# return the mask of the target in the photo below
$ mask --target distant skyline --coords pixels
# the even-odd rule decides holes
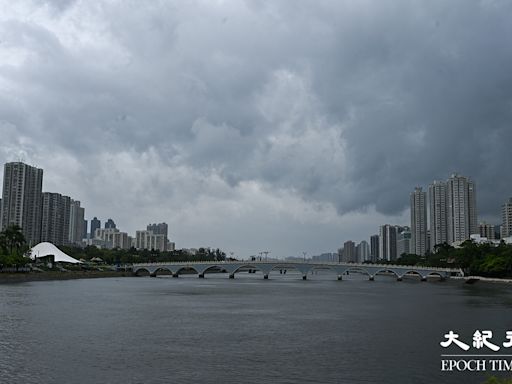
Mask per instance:
[[[512,163],[512,48],[510,44],[512,3],[505,1],[349,1],[339,2],[255,1],[82,2],[69,0],[0,2],[0,162],[22,161],[44,169],[43,191],[60,193],[81,201],[87,219],[113,219],[121,230],[132,233],[152,222],[167,222],[170,238],[180,248],[211,246],[245,257],[268,249],[274,258],[336,251],[346,240],[368,241],[382,223],[410,225],[409,196],[417,185],[426,190],[433,180],[446,180],[454,171],[471,178],[477,184],[478,221],[501,224],[501,207],[512,195],[512,176],[507,165]]]

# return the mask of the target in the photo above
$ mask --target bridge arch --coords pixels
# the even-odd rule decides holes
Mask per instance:
[[[177,269],[176,270],[173,274],[174,276],[178,276],[179,275],[181,271],[186,270],[193,270],[196,274],[200,275],[201,274],[199,270],[196,267],[189,265],[185,266],[182,266]]]
[[[244,268],[248,268],[260,271],[263,274],[265,274],[265,271],[256,264],[241,264],[231,271],[230,272],[231,275],[233,275],[238,272],[239,272],[240,269]]]
[[[370,278],[370,281],[373,277],[372,273],[369,270],[362,266],[356,265],[341,265],[321,265],[313,266],[312,270],[327,270],[332,271],[338,276],[338,280],[341,280],[342,276],[343,275],[350,272],[362,273]]]
[[[309,266],[301,264],[276,264],[268,271],[270,272],[276,270],[292,270],[296,271],[302,275],[306,274],[313,269],[311,266]]]
[[[201,273],[204,274],[208,271],[210,270],[217,269],[221,271],[221,272],[226,270],[221,266],[223,265],[218,264],[213,265],[209,266],[204,269],[203,269]]]
[[[362,267],[358,266],[353,266],[355,267],[349,267],[344,271],[347,272],[361,272],[365,274],[370,277],[372,276],[368,270]]]
[[[406,270],[403,274],[402,276],[410,275],[414,275],[419,276],[422,281],[425,277],[418,271],[414,269],[410,269],[412,270]]]
[[[156,269],[155,270],[152,274],[154,278],[155,277],[158,275],[158,272],[168,271],[172,276],[173,272],[170,268],[166,267],[160,267]]]
[[[390,272],[394,274],[397,279],[401,279],[402,278],[395,270],[386,268],[384,268],[376,270],[374,274],[373,275],[374,277],[378,274],[382,272],[386,273]]]
[[[138,268],[134,271],[133,272],[135,276],[140,276],[139,272],[144,271],[148,273],[148,275],[151,275],[151,271],[148,271],[150,270],[144,267],[139,267],[141,268]]]
[[[337,270],[334,266],[328,265],[313,265],[311,269],[311,271],[320,270],[328,270],[333,272],[336,274],[338,274],[339,273],[338,268]]]
[[[437,276],[438,277],[442,280],[446,279],[445,278],[445,276],[439,272],[435,271],[432,271],[428,273],[425,277],[425,278]]]

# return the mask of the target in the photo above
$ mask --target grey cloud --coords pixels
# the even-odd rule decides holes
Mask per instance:
[[[0,127],[2,135],[17,131],[19,137],[4,141],[1,152],[7,162],[16,151],[39,161],[50,148],[77,161],[70,171],[89,183],[86,193],[69,184],[93,209],[109,209],[101,201],[103,188],[118,196],[120,206],[138,202],[148,211],[152,201],[177,208],[186,203],[185,197],[197,202],[209,195],[230,200],[234,207],[243,199],[244,186],[253,182],[276,193],[285,190],[308,205],[331,204],[341,216],[349,214],[388,215],[400,218],[408,203],[408,191],[457,171],[477,180],[481,216],[497,221],[498,205],[511,194],[511,177],[503,168],[511,162],[512,58],[510,13],[512,5],[505,1],[365,1],[271,2],[254,0],[243,2],[99,2],[51,2],[49,7],[28,1],[16,7],[5,2],[6,13],[0,17],[0,63]],[[111,180],[99,159],[115,162]],[[125,186],[140,180],[151,186],[149,195],[143,187]],[[157,164],[161,173],[146,170],[152,164]]]

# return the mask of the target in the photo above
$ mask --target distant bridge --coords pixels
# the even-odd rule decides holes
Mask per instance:
[[[177,278],[184,270],[192,270],[196,272],[199,278],[204,278],[207,272],[221,271],[229,274],[229,278],[234,278],[236,273],[242,271],[254,271],[259,270],[263,275],[264,279],[268,279],[270,272],[274,270],[280,270],[281,272],[289,270],[295,270],[302,274],[302,278],[306,281],[308,273],[318,270],[331,270],[336,273],[338,280],[342,280],[342,275],[352,272],[362,273],[368,275],[369,279],[373,281],[376,275],[380,273],[389,273],[394,275],[398,281],[402,281],[404,276],[418,276],[422,281],[426,281],[428,277],[435,276],[444,279],[454,276],[464,276],[462,269],[408,266],[384,264],[331,263],[292,262],[284,261],[213,261],[211,262],[175,262],[155,263],[133,264],[133,272],[136,276],[143,271],[149,273],[151,277],[156,277],[159,272],[167,271]]]

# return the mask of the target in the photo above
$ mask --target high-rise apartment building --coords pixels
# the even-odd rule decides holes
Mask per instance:
[[[101,227],[101,221],[95,217],[90,221],[90,238],[94,238],[96,229],[102,228]]]
[[[337,255],[337,260],[340,264],[343,260],[343,248],[338,248]]]
[[[426,208],[427,204],[426,199],[426,192],[423,192],[421,187],[417,187],[410,195],[411,232],[411,246],[410,253],[423,256],[427,250],[427,212]]]
[[[109,229],[116,228],[116,225],[114,221],[110,218],[105,222],[105,229]]]
[[[136,236],[134,240],[136,250],[137,249],[143,249],[165,251],[167,250],[167,242],[168,244],[167,237],[163,234],[155,234],[151,231],[145,230],[136,230]]]
[[[495,226],[490,224],[484,223],[480,223],[479,226],[479,233],[481,237],[484,237],[490,240],[495,240],[496,236],[495,231]]]
[[[429,185],[429,195],[430,217],[430,243],[431,251],[433,251],[435,246],[444,243],[448,241],[447,228],[447,202],[446,183],[442,181],[435,181]]]
[[[354,242],[350,240],[344,243],[343,250],[343,256],[342,258],[343,262],[356,262],[356,247]]]
[[[167,237],[168,237],[168,225],[164,222],[165,223],[154,224],[150,224],[147,226],[147,230],[150,231],[151,231],[155,234],[159,234],[164,235]]]
[[[509,198],[502,206],[502,219],[501,234],[501,238],[503,238],[512,236],[512,198]]]
[[[474,182],[467,178],[454,173],[447,181],[446,185],[447,199],[447,230],[448,234],[447,239],[450,244],[454,242],[461,242],[469,239],[471,234],[478,234],[476,198],[476,190]]]
[[[84,218],[82,229],[82,239],[87,239],[88,237],[88,231],[87,233],[88,225],[88,221],[85,219]]]
[[[41,234],[41,207],[43,170],[20,162],[5,163],[4,170],[3,190],[2,199],[2,229],[12,225],[17,225],[22,228],[22,231],[29,246],[32,246],[40,242]]]
[[[69,243],[75,245],[82,246],[82,244],[84,229],[83,230],[85,212],[84,208],[80,206],[80,201],[71,200],[70,207],[70,213],[69,236]]]
[[[380,259],[379,254],[379,236],[380,235],[376,234],[370,237],[370,257],[371,261],[375,262]]]
[[[371,259],[370,254],[370,247],[367,241],[363,240],[356,247],[356,262],[361,263],[372,260]]]
[[[70,197],[57,193],[43,192],[42,198],[41,241],[51,242],[55,245],[65,245],[69,244],[69,231],[70,217],[71,201]]]
[[[396,260],[397,256],[397,227],[389,224],[384,225],[380,226],[379,233],[379,257],[381,260],[385,260],[389,261]]]
[[[101,241],[102,247],[109,249],[117,249],[115,248],[124,249],[129,249],[132,244],[132,239],[126,232],[122,232],[116,228],[108,228],[104,229],[100,228],[96,228],[92,239],[96,240]]]
[[[156,235],[160,235],[164,236],[164,240],[166,244],[165,249],[166,247],[166,251],[169,247],[168,240],[168,227],[167,223],[163,222],[164,223],[152,224],[147,225],[147,231],[151,231],[152,233]]]
[[[406,227],[402,228],[397,226],[397,256],[398,258],[405,254],[409,254],[413,253],[413,249],[412,234],[409,228]]]
[[[435,246],[446,242],[450,244],[464,241],[470,238],[470,235],[479,233],[477,218],[476,189],[475,183],[471,179],[454,173],[446,182],[440,181],[435,181],[429,186],[430,214],[430,240],[431,250],[433,251]]]

